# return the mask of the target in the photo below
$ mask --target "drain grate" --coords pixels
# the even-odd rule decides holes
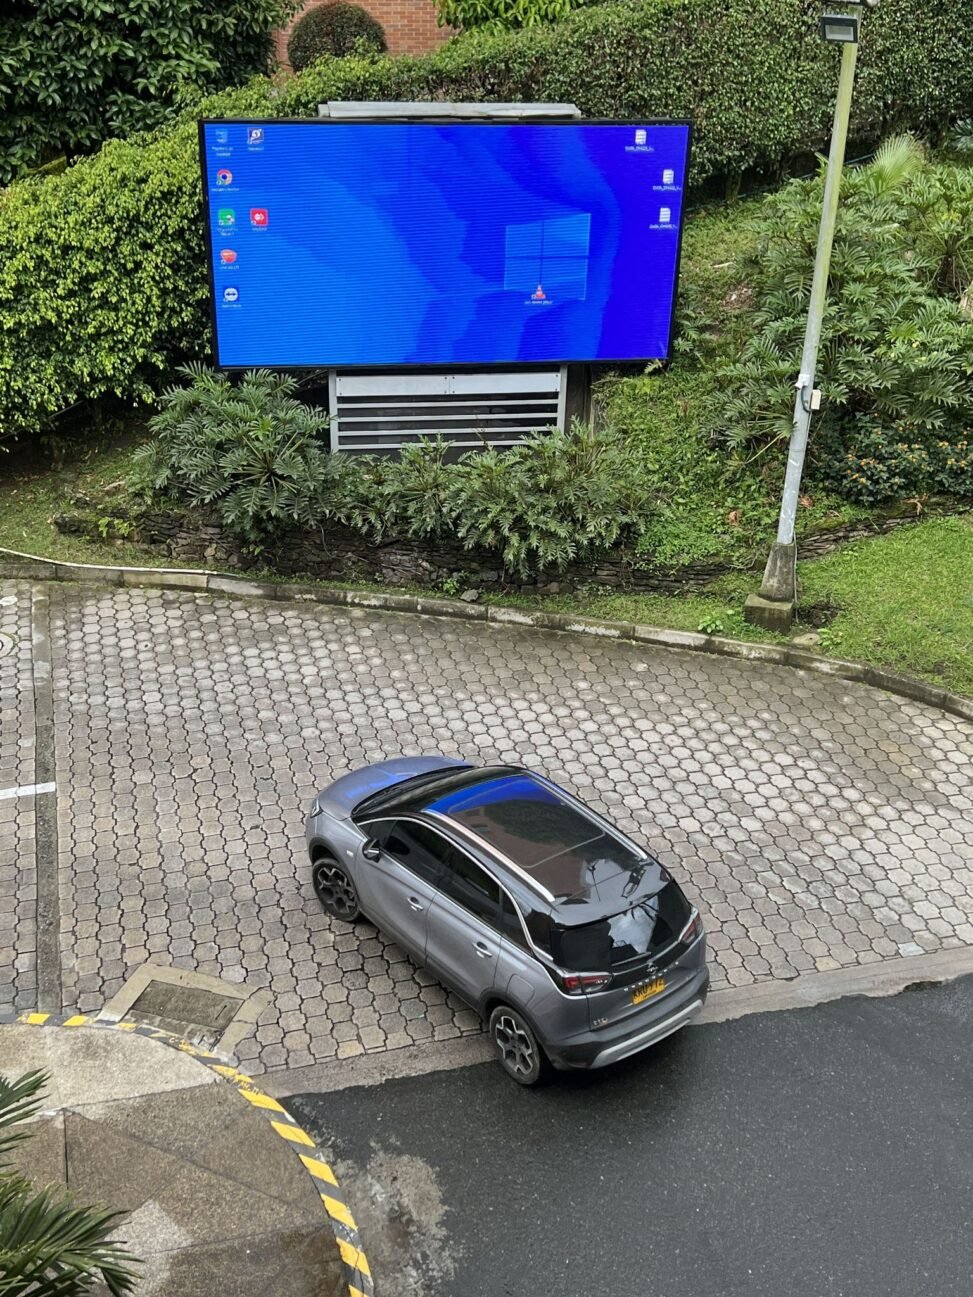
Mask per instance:
[[[242,1039],[251,1033],[271,1001],[270,992],[265,989],[229,982],[196,972],[153,963],[149,961],[137,969],[101,1012],[100,1017],[114,1022],[129,1017],[167,1031],[229,1057]]]
[[[196,987],[170,984],[159,980],[152,980],[133,1003],[129,1013],[150,1024],[194,1038],[201,1036],[217,1039],[227,1029],[240,1008],[240,998],[230,998]]]

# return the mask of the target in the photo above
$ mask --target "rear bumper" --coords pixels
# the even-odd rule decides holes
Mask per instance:
[[[596,1069],[612,1064],[650,1047],[688,1024],[702,1010],[709,988],[709,973],[705,965],[679,990],[678,996],[668,997],[657,1019],[649,1023],[641,1022],[637,1029],[619,1037],[608,1037],[592,1032],[584,1042],[574,1043],[559,1049],[556,1045],[547,1046],[547,1053],[555,1067],[562,1069]]]

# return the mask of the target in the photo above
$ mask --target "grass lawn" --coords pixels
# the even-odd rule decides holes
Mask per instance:
[[[134,435],[95,443],[59,468],[53,469],[42,458],[27,456],[15,450],[7,456],[0,455],[0,547],[68,562],[145,566],[166,566],[168,560],[152,549],[117,541],[93,542],[60,533],[51,521],[57,514],[73,512],[71,499],[78,494],[111,495],[111,485],[121,483],[130,469],[131,450],[136,443]]]
[[[841,609],[829,628],[828,645],[836,655],[882,665],[894,670],[910,673],[973,696],[973,516],[966,516],[934,519],[884,537],[859,542],[822,560],[801,564],[802,598],[811,603],[830,603]]]
[[[856,542],[830,557],[799,564],[803,607],[829,605],[836,613],[823,634],[822,651],[913,674],[973,696],[973,514],[954,518],[934,518],[889,535]],[[113,485],[121,492],[132,444],[131,438],[90,449],[82,458],[56,471],[37,465],[12,465],[0,481],[0,546],[67,561],[165,567],[166,559],[156,550],[120,541],[91,541],[58,533],[51,520],[54,514],[71,511],[70,499],[79,493],[97,496]],[[634,621],[674,629],[709,631],[742,639],[769,640],[776,638],[742,622],[743,598],[759,584],[759,573],[740,572],[692,595],[665,597],[613,593],[535,598],[489,595],[490,601]],[[797,624],[795,634],[809,629]]]

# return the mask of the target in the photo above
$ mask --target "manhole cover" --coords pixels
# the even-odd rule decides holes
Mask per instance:
[[[8,635],[4,634],[0,634],[0,659],[13,651],[15,644],[14,639]]]
[[[160,980],[151,980],[131,1006],[130,1013],[140,1019],[182,1035],[193,1036],[220,1037],[228,1027],[241,1007],[241,999],[224,996],[198,987],[171,984]]]

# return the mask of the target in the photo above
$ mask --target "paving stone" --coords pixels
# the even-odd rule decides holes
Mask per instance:
[[[937,949],[973,939],[973,727],[924,707],[848,683],[765,665],[527,631],[353,610],[232,600],[161,589],[51,587],[65,1009],[98,1009],[113,985],[150,956],[271,989],[277,1003],[238,1054],[253,1072],[478,1031],[477,1017],[372,926],[333,923],[315,902],[303,853],[303,818],[314,791],[364,761],[423,751],[538,765],[618,822],[675,871],[704,911],[711,938],[715,987],[894,957],[903,948]],[[34,809],[30,798],[0,802],[0,1007],[33,1008],[36,980]],[[34,781],[30,585],[0,582],[0,631],[15,638],[16,650],[0,659],[0,788]]]

